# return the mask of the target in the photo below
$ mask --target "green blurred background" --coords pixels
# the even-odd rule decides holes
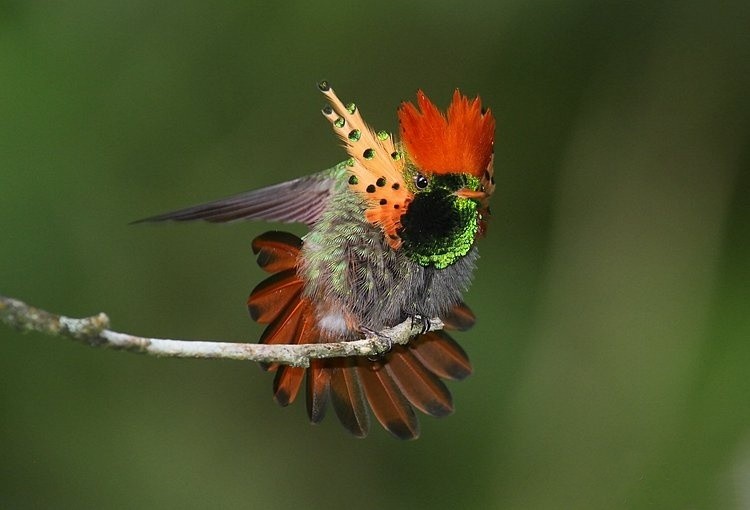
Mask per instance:
[[[301,403],[282,410],[271,401],[271,376],[241,362],[156,359],[83,347],[73,342],[0,328],[0,508],[579,508],[750,508],[750,30],[748,2],[467,1],[375,2],[45,2],[5,0],[0,9],[0,292],[72,317],[107,311],[116,330],[152,336],[256,341],[262,329],[248,319],[243,300],[262,276],[250,253],[250,239],[277,224],[128,226],[135,219],[316,171],[344,158],[319,108],[324,102],[314,83],[326,77],[344,100],[355,100],[375,128],[396,130],[395,107],[421,87],[443,107],[455,87],[481,96],[498,117],[494,214],[473,287],[467,298],[479,317],[476,327],[458,338],[474,360],[475,374],[452,386],[457,412],[444,420],[422,418],[422,438],[403,444],[376,427],[367,440],[354,440],[329,416],[320,427],[309,426]]]

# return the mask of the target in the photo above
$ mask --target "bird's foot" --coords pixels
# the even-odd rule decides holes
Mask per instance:
[[[429,332],[431,324],[430,318],[420,314],[413,314],[411,317],[412,325],[411,323],[412,330],[417,322],[421,323],[420,335]]]

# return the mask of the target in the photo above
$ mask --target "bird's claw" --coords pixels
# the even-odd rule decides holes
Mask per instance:
[[[421,323],[420,335],[429,332],[431,324],[430,318],[420,314],[415,314],[411,316],[412,325],[411,323],[412,330],[417,322]]]

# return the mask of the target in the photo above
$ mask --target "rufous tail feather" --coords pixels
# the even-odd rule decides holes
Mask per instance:
[[[360,358],[316,359],[307,369],[276,364],[264,364],[263,369],[276,372],[273,385],[274,398],[281,406],[294,402],[305,379],[308,416],[313,423],[319,423],[325,415],[329,400],[343,426],[355,436],[364,437],[369,433],[368,403],[374,415],[384,428],[400,439],[413,439],[419,436],[419,425],[415,409],[432,416],[440,417],[453,413],[451,394],[441,379],[462,379],[471,373],[471,365],[463,349],[443,330],[418,335],[406,345],[398,345],[377,361]],[[283,232],[268,232],[253,240],[253,249],[262,268],[272,274],[252,291],[247,302],[251,317],[258,322],[268,325],[259,342],[270,344],[300,344],[321,342],[316,324],[314,304],[303,293],[304,282],[296,272],[302,242],[297,236]],[[443,318],[447,328],[462,330],[473,326],[474,315],[462,302]]]

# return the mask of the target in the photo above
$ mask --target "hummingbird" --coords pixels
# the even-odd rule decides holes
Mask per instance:
[[[476,242],[485,234],[490,211],[488,200],[494,190],[493,163],[495,119],[489,109],[483,108],[479,96],[471,99],[456,89],[444,113],[419,89],[415,103],[403,101],[398,109],[399,139],[386,131],[376,131],[364,122],[356,103],[343,104],[326,80],[317,85],[328,102],[321,110],[348,153],[348,158],[329,169],[267,187],[145,219],[140,221],[208,221],[263,220],[306,224],[310,229],[302,239],[288,232],[269,231],[253,239],[252,247],[261,268],[272,275],[255,287],[246,302],[252,319],[267,326],[259,341],[266,344],[299,344],[360,339],[365,332],[378,332],[407,320],[439,317],[447,330],[469,330],[476,318],[461,297],[470,284],[478,256]],[[416,439],[420,432],[416,410],[438,418],[453,413],[452,395],[443,380],[462,380],[473,371],[466,352],[447,332],[428,330],[377,358],[358,357],[314,359],[308,368],[269,363],[261,367],[274,373],[273,397],[282,407],[293,403],[304,384],[309,421],[319,424],[330,406],[346,430],[359,437],[366,437],[370,428],[370,411],[386,430],[399,439]]]

